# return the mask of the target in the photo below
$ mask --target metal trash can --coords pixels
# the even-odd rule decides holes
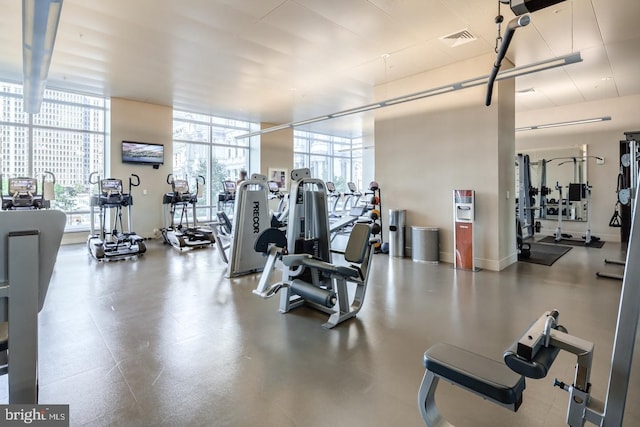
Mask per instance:
[[[405,226],[406,210],[397,210],[389,209],[389,255],[392,257],[404,257],[405,239]]]
[[[432,227],[423,227],[411,226],[411,239],[412,259],[413,261],[429,263],[439,263],[439,229]]]

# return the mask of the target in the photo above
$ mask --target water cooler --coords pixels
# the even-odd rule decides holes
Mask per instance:
[[[453,190],[454,206],[454,268],[476,271],[474,260],[474,208],[474,190]]]

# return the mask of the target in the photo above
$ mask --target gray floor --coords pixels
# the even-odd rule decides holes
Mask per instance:
[[[601,249],[575,247],[551,267],[518,263],[499,273],[455,271],[450,264],[431,265],[375,254],[367,298],[359,316],[330,331],[321,327],[327,316],[307,308],[280,315],[277,299],[263,300],[252,294],[259,276],[227,280],[215,248],[181,253],[168,246],[151,242],[148,253],[136,261],[101,263],[91,260],[84,245],[62,246],[40,322],[40,403],[70,403],[71,425],[174,426],[423,426],[417,407],[417,392],[423,375],[422,354],[432,343],[448,342],[499,360],[503,351],[543,310],[559,308],[561,321],[572,334],[594,342],[593,395],[602,398],[606,391],[621,282],[595,278],[594,271],[603,270],[603,258],[621,258],[620,244],[608,243]],[[442,382],[437,397],[442,412],[455,426],[563,426],[568,393],[551,386],[555,377],[570,383],[573,377],[574,357],[562,352],[546,379],[528,381],[521,409],[515,414]],[[631,375],[625,426],[640,426],[640,376],[637,357]],[[6,403],[6,381],[0,397]]]

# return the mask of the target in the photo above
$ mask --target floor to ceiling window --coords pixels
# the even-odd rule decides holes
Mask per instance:
[[[67,215],[67,231],[78,229],[87,229],[89,225],[89,202],[92,189],[89,183],[89,175],[93,172],[98,172],[102,177],[104,170],[104,158],[106,135],[106,118],[110,103],[105,98],[94,96],[49,89],[45,91],[40,113],[31,115],[23,112],[22,85],[5,82],[0,82],[0,139],[1,147],[0,170],[2,174],[2,195],[6,194],[8,179],[16,177],[30,177],[38,180],[38,194],[42,192],[42,180],[46,172],[52,173],[55,178],[55,199],[52,203],[52,207],[64,211]]]
[[[362,164],[361,145],[361,138],[354,139],[294,130],[294,168],[309,168],[313,177],[332,182],[335,184],[337,191],[342,192],[347,190],[347,182],[354,182],[357,188],[362,190]]]
[[[250,139],[235,139],[236,136],[254,131],[258,128],[257,124],[195,113],[174,110],[173,133],[173,172],[176,177],[187,179],[194,186],[197,177],[204,177],[205,189],[202,197],[198,200],[198,218],[203,219],[211,219],[218,208],[218,195],[223,190],[222,185],[223,181],[228,180],[236,181],[241,171],[249,171]]]

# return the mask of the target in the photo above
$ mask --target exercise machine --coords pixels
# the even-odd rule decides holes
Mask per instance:
[[[214,242],[213,232],[209,229],[197,226],[197,217],[196,206],[198,201],[198,197],[202,197],[205,180],[204,176],[198,176],[196,180],[196,194],[190,191],[188,180],[184,179],[177,179],[170,173],[167,177],[167,182],[171,187],[171,192],[163,194],[163,214],[165,227],[162,230],[162,235],[165,242],[180,250],[187,248],[202,248],[211,246]],[[177,208],[179,211],[180,219],[178,224],[175,224],[175,217]],[[189,210],[193,211],[192,212],[193,221],[190,225],[189,218]]]
[[[504,353],[504,364],[457,347],[446,344],[436,344],[424,353],[425,374],[419,390],[418,401],[421,415],[427,426],[451,426],[440,414],[435,401],[435,394],[439,379],[444,379],[452,384],[477,394],[490,401],[515,411],[521,406],[526,377],[538,379],[546,376],[559,351],[566,351],[577,356],[577,362],[572,382],[554,381],[554,385],[569,393],[569,399],[566,422],[569,426],[579,427],[588,422],[598,426],[622,426],[640,312],[640,287],[636,285],[640,270],[640,264],[632,261],[640,258],[640,223],[638,208],[639,204],[637,198],[634,202],[633,217],[621,293],[608,382],[604,402],[592,396],[593,386],[590,381],[594,344],[583,339],[570,335],[566,329],[558,324],[559,314],[557,310],[547,311],[530,325],[527,329]]]
[[[349,211],[353,214],[352,210],[357,208],[359,203],[362,196],[362,194],[357,188],[354,182],[348,182],[347,184],[348,192],[344,192],[344,202],[342,211],[345,212]]]
[[[236,190],[236,182],[230,180],[226,180],[222,182],[222,191],[218,195],[218,203],[217,210],[227,212],[232,211],[235,202]]]
[[[602,272],[596,272],[596,276],[600,278],[607,278],[617,280],[623,280],[623,275],[614,273]],[[624,261],[614,260],[604,259],[604,263],[607,265],[608,264],[625,267],[625,263]]]
[[[334,183],[327,181],[325,184],[327,192],[327,198],[329,209],[329,217],[339,217],[338,210],[338,206],[340,199],[341,195],[337,191]]]
[[[558,221],[558,225],[554,235],[556,243],[563,239],[571,239],[571,234],[562,234],[562,220],[574,220],[585,221],[586,214],[587,229],[583,239],[587,247],[593,245],[601,239],[591,234],[591,205],[592,187],[587,183],[583,183],[583,165],[591,158],[602,161],[604,160],[601,156],[583,155],[578,157],[559,157],[547,160],[542,162],[541,203],[541,217],[545,218],[549,215],[557,215]],[[559,198],[556,203],[556,199],[546,199],[549,192],[545,186],[546,174],[546,165],[555,160],[561,160],[558,165],[573,164],[573,176],[572,180],[567,187],[567,192],[566,199],[563,199],[563,193],[560,184],[556,182],[556,188],[559,192]]]
[[[38,315],[44,304],[66,221],[65,214],[57,210],[31,210],[22,212],[8,211],[0,213],[0,373],[8,375],[8,404],[38,404]]]
[[[228,264],[226,277],[233,277],[262,271],[264,264],[264,257],[253,250],[256,241],[259,235],[271,226],[271,220],[269,212],[268,195],[269,190],[266,176],[254,173],[249,180],[242,181],[235,190],[233,225],[225,211],[219,211],[217,215],[218,219],[213,225],[213,234],[222,261]]]
[[[268,186],[268,191],[269,189],[268,198],[270,200],[277,199],[278,201],[277,207],[276,207],[271,216],[271,227],[286,227],[288,211],[288,195],[281,192],[278,182],[271,180],[267,182]]]
[[[639,170],[640,152],[640,131],[632,131],[628,132],[624,132],[626,139],[619,142],[620,152],[620,172],[618,176],[617,201],[616,208],[619,208],[619,218],[611,217],[610,226],[616,226],[620,228],[621,242],[627,242],[629,237],[631,220],[631,208],[633,204],[633,200],[637,195],[637,179],[640,174]]]
[[[591,228],[591,205],[592,203],[591,198],[591,194],[592,188],[588,182],[582,185],[582,192],[585,196],[586,209],[587,219],[587,228],[584,236],[583,237],[586,246],[589,246],[600,240],[600,238],[592,235]]]
[[[539,217],[543,219],[547,219],[547,196],[552,193],[552,189],[546,185],[546,168],[547,162],[544,158],[538,161],[540,173],[540,187],[539,193],[540,197],[539,204]],[[538,226],[538,224],[535,225]]]
[[[43,174],[41,182],[41,194],[38,193],[38,182],[35,178],[25,177],[8,178],[8,187],[6,195],[1,187],[0,192],[2,195],[2,210],[19,210],[48,209],[51,207],[50,202],[55,199],[55,193],[54,189],[55,181],[55,177],[53,173],[46,171]],[[0,176],[0,186],[2,185],[2,180]]]
[[[92,196],[90,200],[90,233],[87,244],[90,253],[96,260],[113,260],[129,258],[146,253],[144,239],[132,231],[132,212],[133,198],[131,194],[132,188],[140,185],[139,175],[131,174],[129,178],[129,192],[124,194],[122,179],[110,178],[101,179],[95,171],[89,175],[89,183],[98,185],[98,193]],[[127,228],[124,227],[123,218],[123,209],[127,210]],[[96,208],[99,219],[99,229],[96,233],[95,222]],[[111,230],[106,230],[108,225]]]
[[[538,189],[533,186],[531,181],[530,160],[529,155],[518,154],[516,160],[518,166],[519,178],[519,183],[517,205],[517,218],[520,224],[522,231],[522,237],[525,239],[533,236],[535,231],[534,224],[534,213],[537,209],[535,206],[535,197],[538,193]]]
[[[531,244],[527,242],[524,242],[524,239],[521,224],[518,218],[516,218],[516,232],[517,248],[517,252],[518,260],[525,260],[530,258],[531,254]]]
[[[281,230],[271,228],[262,233],[255,246],[256,251],[268,255],[262,275],[254,293],[262,298],[270,298],[280,291],[280,313],[286,313],[304,304],[328,314],[330,319],[322,327],[332,328],[344,321],[353,317],[360,311],[365,297],[370,265],[371,244],[370,237],[371,232],[369,224],[360,223],[354,224],[343,256],[348,265],[341,265],[332,263],[329,241],[329,225],[326,186],[322,180],[311,178],[309,169],[292,170],[292,184],[290,192],[290,213],[286,234]],[[271,275],[278,260],[283,264],[282,281],[271,284]],[[350,299],[349,284],[355,286]]]
[[[330,234],[330,244],[339,235],[349,229],[358,219],[360,214],[356,212],[352,212],[351,204],[352,198],[357,191],[354,183],[349,183],[349,188],[350,192],[342,195],[337,191],[334,182],[325,182],[326,193],[327,197],[328,210]],[[343,202],[339,208],[341,197]]]
[[[564,238],[570,238],[573,236],[569,234],[562,233],[562,223],[563,217],[569,209],[569,203],[568,198],[565,202],[567,207],[563,208],[563,198],[562,187],[557,181],[555,189],[559,192],[558,211],[557,215],[558,219],[556,230],[554,234],[555,242],[560,242]]]
[[[218,211],[216,214],[216,220],[210,224],[212,229],[215,243],[217,247],[220,258],[225,264],[229,264],[229,250],[231,243],[233,226],[229,217],[225,211]]]
[[[335,192],[335,186],[330,182],[326,182],[327,193],[327,197],[329,205],[330,231],[330,242],[333,243],[336,237],[349,234],[353,225],[362,222],[370,224],[371,232],[375,239],[374,247],[374,251],[380,251],[382,243],[382,227],[380,189],[379,185],[376,181],[372,181],[369,186],[369,190],[364,193],[365,199],[363,203],[361,201],[363,194],[357,191],[354,183],[348,183],[349,193],[345,193],[346,203],[341,211],[336,211],[340,195]],[[351,200],[354,204],[347,210],[343,208],[348,205]],[[330,201],[334,198],[333,207]],[[368,199],[365,197],[372,196]]]

